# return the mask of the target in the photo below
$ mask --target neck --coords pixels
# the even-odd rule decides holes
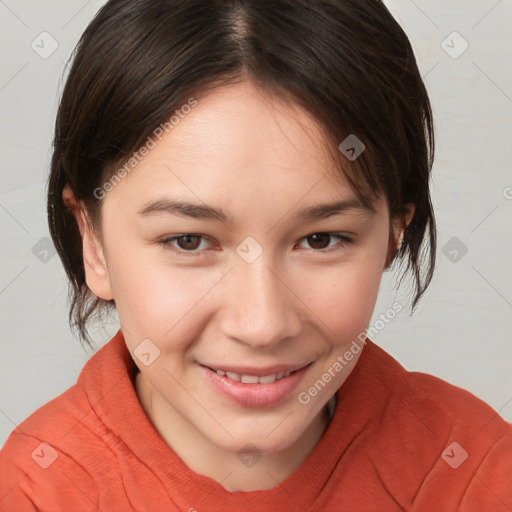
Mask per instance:
[[[163,400],[152,388],[140,372],[136,375],[135,385],[136,391],[142,406],[151,421],[164,440],[190,469],[201,475],[210,477],[230,492],[243,491],[268,490],[275,487],[296,471],[314,448],[324,433],[330,420],[327,406],[318,414],[294,443],[283,450],[275,453],[239,453],[226,450],[212,443],[185,418]]]

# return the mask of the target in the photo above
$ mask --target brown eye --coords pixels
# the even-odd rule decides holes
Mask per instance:
[[[310,249],[319,253],[325,253],[341,249],[354,241],[350,238],[339,233],[314,233],[303,238],[300,242],[304,241],[308,244]],[[333,244],[330,242],[338,240],[338,243]]]
[[[177,235],[160,240],[157,244],[170,249],[177,253],[187,255],[198,255],[209,247],[201,247],[201,243],[204,241],[208,246],[209,241],[206,237],[198,234],[183,234],[181,235]]]
[[[323,249],[329,246],[329,242],[331,235],[324,233],[315,233],[306,237],[311,248],[316,249]]]
[[[177,244],[179,248],[187,251],[191,251],[196,249],[200,246],[201,237],[196,235],[186,234],[188,235],[183,235],[179,237],[176,237]]]

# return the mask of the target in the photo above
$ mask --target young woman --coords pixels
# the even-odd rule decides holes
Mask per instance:
[[[48,197],[49,228],[72,287],[70,318],[84,342],[91,342],[86,326],[95,316],[115,308],[122,328],[84,367],[76,385],[35,412],[12,433],[1,452],[1,510],[204,511],[504,511],[512,509],[511,473],[512,427],[475,396],[429,375],[408,372],[367,337],[383,272],[395,261],[414,277],[413,309],[428,286],[434,270],[436,231],[428,187],[434,148],[431,107],[408,38],[379,0],[110,0],[97,14],[78,44],[58,113]],[[387,322],[405,306],[399,303],[380,315]]]

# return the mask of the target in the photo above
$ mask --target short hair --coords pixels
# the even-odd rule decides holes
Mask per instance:
[[[77,329],[81,342],[91,344],[86,324],[94,317],[116,307],[114,300],[106,301],[93,295],[86,285],[81,236],[75,218],[62,199],[63,188],[68,184],[77,199],[84,202],[95,233],[101,234],[101,199],[94,192],[141,147],[148,136],[191,96],[204,94],[218,87],[249,79],[263,89],[305,109],[321,126],[338,171],[345,176],[360,199],[369,204],[381,195],[386,198],[391,216],[403,214],[407,203],[415,204],[414,216],[404,232],[402,245],[393,253],[405,274],[411,271],[414,281],[412,312],[430,283],[435,265],[436,230],[429,185],[434,155],[434,129],[430,102],[410,43],[403,30],[380,0],[109,0],[86,28],[75,49],[57,114],[47,198],[50,233],[70,282],[70,328]],[[352,162],[337,147],[352,133],[365,144],[365,151]]]

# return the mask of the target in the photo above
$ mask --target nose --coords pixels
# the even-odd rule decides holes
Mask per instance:
[[[297,336],[300,332],[302,323],[299,313],[294,305],[300,302],[294,294],[292,285],[287,280],[283,273],[271,268],[268,259],[264,258],[264,253],[255,262],[247,263],[242,260],[238,261],[227,277],[222,326],[224,335],[241,343],[257,348],[271,347],[277,345],[284,340]]]

